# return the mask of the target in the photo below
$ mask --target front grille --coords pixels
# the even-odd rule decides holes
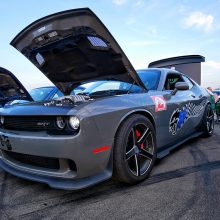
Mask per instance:
[[[36,156],[25,154],[18,153],[7,151],[3,151],[4,154],[8,157],[12,159],[21,163],[37,167],[45,168],[49,169],[58,170],[59,168],[59,159],[55,158],[46,157]]]
[[[56,118],[53,116],[32,116],[34,117],[26,116],[5,116],[4,119],[4,127],[5,129],[14,130],[33,131],[48,130],[53,130],[57,129],[56,126],[55,122]]]

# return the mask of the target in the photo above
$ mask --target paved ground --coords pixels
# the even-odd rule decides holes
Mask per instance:
[[[167,157],[160,161],[154,169],[150,178],[137,186],[129,187],[117,185],[110,181],[88,189],[76,192],[72,192],[52,189],[45,185],[23,180],[6,173],[0,169],[0,220],[9,219],[95,219],[161,219],[205,219],[220,219],[220,125],[216,125],[214,137],[208,139],[200,138],[189,141]]]

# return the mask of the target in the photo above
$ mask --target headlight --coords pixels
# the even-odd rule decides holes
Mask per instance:
[[[69,119],[69,123],[70,127],[74,130],[77,130],[79,128],[80,124],[80,123],[79,119],[75,116],[71,116]]]
[[[0,122],[3,126],[4,122],[4,116],[0,116]]]
[[[66,124],[64,118],[60,116],[58,116],[56,122],[57,127],[60,129],[64,129],[64,128]]]

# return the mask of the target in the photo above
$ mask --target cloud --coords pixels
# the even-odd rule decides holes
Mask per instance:
[[[192,27],[194,27],[202,29],[207,32],[211,30],[212,30],[214,19],[215,18],[211,15],[202,13],[201,11],[194,11],[196,12],[192,12],[184,21],[184,23],[187,28]]]
[[[119,5],[119,6],[127,3],[127,0],[113,0],[112,2],[117,5]]]

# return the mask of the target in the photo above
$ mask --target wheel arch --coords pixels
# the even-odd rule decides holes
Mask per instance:
[[[210,100],[208,100],[205,106],[205,108],[209,105],[210,105],[212,109],[212,104]],[[205,112],[204,110],[203,116],[204,118]]]
[[[153,126],[155,130],[155,134],[156,132],[156,127],[155,120],[152,114],[148,111],[144,109],[138,109],[134,110],[130,112],[127,113],[120,121],[118,125],[116,130],[115,135],[115,137],[117,133],[124,121],[126,120],[133,115],[138,114],[145,116],[148,120],[149,119]]]
[[[125,174],[122,175],[121,171],[125,169],[123,169],[115,165],[120,163],[115,162],[119,159],[116,158],[120,158],[117,156],[122,154],[119,153],[121,152],[117,150],[122,148],[119,147],[119,148],[116,147],[117,141],[117,135],[120,129],[120,128],[124,126],[123,124],[126,120],[135,115],[135,116],[138,115],[143,116],[148,119],[151,123],[156,133],[156,127],[155,120],[153,116],[148,110],[142,109],[136,109],[134,110],[129,112],[122,118],[118,124],[115,134],[114,139],[114,144],[112,150],[112,154],[110,162],[111,168],[113,174],[113,178],[117,181],[124,182],[123,178],[127,177],[126,176],[126,174]],[[155,162],[157,153],[156,150],[154,156],[153,155],[152,160],[151,164]],[[148,172],[150,172],[153,166],[152,164],[151,166],[148,170]],[[123,136],[119,136],[119,139],[123,139]],[[131,182],[126,182],[129,183]],[[156,140],[156,137],[155,138]],[[123,172],[124,174],[124,171]],[[149,173],[148,174],[149,176]]]
[[[155,134],[156,132],[156,127],[155,120],[153,116],[148,110],[142,109],[136,109],[134,110],[129,112],[123,116],[117,125],[115,131],[113,139],[111,154],[110,159],[109,157],[108,170],[112,170],[110,171],[113,172],[113,154],[115,147],[115,139],[117,134],[123,123],[126,120],[133,115],[138,114],[142,115],[149,119],[153,126],[155,130]]]
[[[212,109],[212,105],[210,100],[208,100],[205,105],[204,107],[204,111],[201,119],[199,123],[196,128],[196,130],[200,131],[201,129],[201,125],[202,127],[203,120],[205,116],[205,109],[206,109],[208,105],[210,105]]]

